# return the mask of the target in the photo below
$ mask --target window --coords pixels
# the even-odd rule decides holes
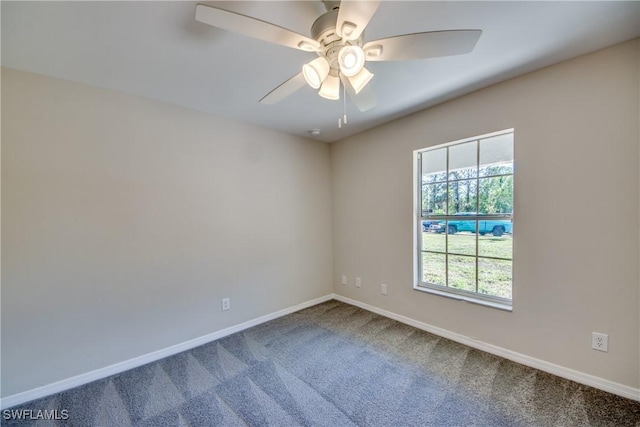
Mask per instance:
[[[513,200],[514,188],[513,145],[514,133],[512,129],[415,151],[416,171],[416,226],[415,289],[511,310],[512,298],[513,234]]]

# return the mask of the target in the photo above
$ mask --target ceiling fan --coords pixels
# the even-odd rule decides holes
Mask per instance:
[[[363,43],[364,30],[378,8],[380,1],[365,1],[346,0],[341,1],[324,1],[327,11],[312,24],[310,38],[274,24],[244,15],[204,4],[196,4],[196,21],[254,38],[300,50],[317,53],[318,57],[303,65],[302,71],[275,88],[258,102],[265,104],[273,104],[285,98],[307,84],[318,91],[319,96],[332,100],[339,100],[341,84],[359,110],[365,111],[375,106],[375,97],[367,84],[374,75],[364,66],[367,61],[394,61],[449,56],[469,53],[473,50],[481,34],[482,30],[456,30],[424,32],[400,35]]]

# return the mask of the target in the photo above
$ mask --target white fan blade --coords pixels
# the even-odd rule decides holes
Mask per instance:
[[[376,101],[375,94],[368,83],[357,95],[348,78],[340,74],[340,78],[344,86],[349,97],[357,108],[362,112],[366,111],[376,106]]]
[[[457,55],[469,53],[474,49],[478,40],[482,34],[482,30],[450,30],[446,31],[439,31],[408,34],[367,42],[363,47],[367,61],[385,61],[419,59]]]
[[[342,38],[346,40],[356,40],[364,30],[375,13],[381,1],[367,1],[343,0],[340,5],[338,13],[336,28],[336,33]]]
[[[259,103],[266,104],[274,104],[278,102],[292,94],[307,84],[302,72],[301,72],[283,83],[274,89],[259,101]]]
[[[289,30],[267,22],[237,13],[202,4],[197,4],[195,19],[200,22],[247,36],[277,44],[305,51],[317,51],[321,50],[321,45],[317,41]]]

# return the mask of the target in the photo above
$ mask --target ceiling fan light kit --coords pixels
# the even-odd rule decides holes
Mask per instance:
[[[348,77],[356,76],[364,66],[365,60],[364,52],[361,47],[357,46],[346,45],[339,50],[338,57],[339,67],[342,74]]]
[[[308,63],[303,65],[302,71],[306,81],[312,89],[317,89],[324,85],[325,81],[330,80],[324,90],[322,89],[318,92],[321,97],[332,100],[339,100],[339,88],[340,82],[338,76],[340,74],[352,80],[356,95],[371,79],[374,75],[364,68],[365,58],[364,52],[360,46],[356,45],[345,45],[338,41],[331,43],[328,47],[325,54],[319,54],[321,56]],[[333,78],[329,79],[331,73],[333,74]],[[337,85],[337,90],[333,87]]]
[[[359,94],[362,90],[373,77],[374,75],[365,68],[363,67],[356,75],[348,77],[348,79],[356,94]]]
[[[336,76],[328,75],[322,84],[319,92],[317,93],[323,98],[331,100],[340,100],[340,79]]]
[[[309,63],[303,65],[302,70],[304,77],[306,81],[311,87],[315,89],[319,89],[321,85],[328,75],[330,70],[330,65],[325,57],[318,57]]]
[[[310,38],[279,26],[254,18],[201,3],[196,6],[196,20],[206,24],[273,43],[308,52],[316,52],[318,57],[302,66],[302,71],[278,86],[258,102],[265,104],[275,104],[307,84],[318,92],[321,97],[332,100],[339,100],[341,83],[358,110],[365,111],[375,106],[375,98],[368,84],[374,76],[365,66],[366,61],[387,61],[410,60],[465,54],[473,50],[481,34],[482,30],[460,30],[436,31],[407,34],[371,41],[363,44],[364,31],[381,2],[374,0],[351,0],[342,2],[324,1],[327,11],[312,24]]]

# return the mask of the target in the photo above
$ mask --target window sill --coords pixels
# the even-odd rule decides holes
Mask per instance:
[[[512,304],[489,301],[464,295],[456,294],[449,292],[442,291],[424,286],[418,285],[414,286],[414,290],[457,300],[463,301],[488,307],[505,311],[513,312]]]

